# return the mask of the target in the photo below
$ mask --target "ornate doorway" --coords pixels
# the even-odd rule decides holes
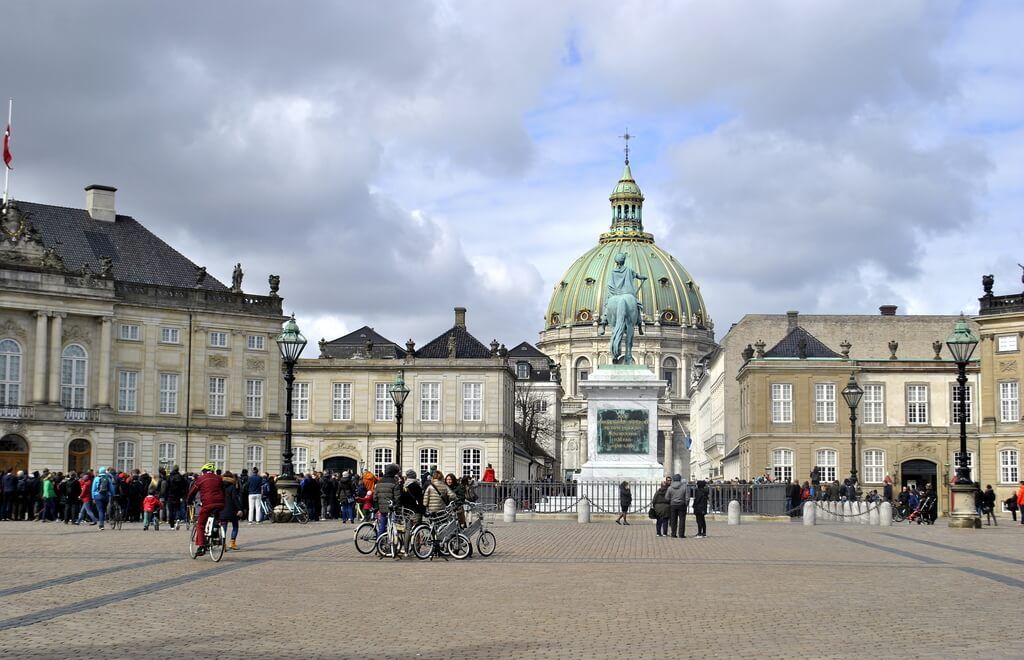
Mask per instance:
[[[901,479],[901,486],[916,486],[917,490],[923,492],[929,484],[936,488],[937,484],[937,464],[931,461],[930,460],[918,460],[911,460],[903,462],[900,469]]]
[[[91,465],[91,444],[88,440],[79,438],[72,441],[69,446],[68,453],[68,470],[81,474],[87,472]]]
[[[9,434],[0,438],[0,471],[5,471],[9,468],[15,471],[22,470],[27,471],[29,463],[29,450],[27,441],[19,435],[13,434]]]
[[[352,474],[357,470],[357,461],[353,458],[342,456],[336,456],[324,460],[322,467],[323,472],[328,473],[335,472],[340,475],[344,470],[348,470]]]

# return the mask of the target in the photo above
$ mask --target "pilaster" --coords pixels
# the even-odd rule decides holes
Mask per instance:
[[[61,358],[63,335],[62,321],[67,315],[61,312],[53,312],[50,330],[49,350],[50,354],[49,363],[49,391],[48,402],[59,406],[60,402],[60,388],[61,384],[60,377]]]
[[[110,407],[110,391],[111,381],[110,374],[112,343],[111,331],[112,321],[111,317],[104,316],[98,319],[101,326],[101,332],[99,354],[99,380],[97,400],[97,405],[101,407]]]
[[[42,404],[46,402],[46,376],[47,348],[48,344],[47,339],[48,313],[43,311],[35,312],[36,320],[35,345],[33,359],[33,373],[32,402],[36,404]]]

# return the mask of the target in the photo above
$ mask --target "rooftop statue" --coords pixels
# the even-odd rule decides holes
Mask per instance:
[[[601,327],[600,334],[604,334],[606,328],[609,324],[613,327],[610,342],[610,352],[615,363],[624,364],[634,364],[632,350],[635,330],[641,319],[642,308],[637,296],[639,289],[634,281],[646,281],[646,277],[638,274],[625,264],[626,253],[618,253],[615,258],[616,267],[610,272],[607,281],[606,299],[600,322]]]

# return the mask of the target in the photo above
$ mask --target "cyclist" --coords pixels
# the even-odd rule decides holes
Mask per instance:
[[[213,510],[222,510],[225,504],[224,487],[222,479],[219,475],[215,474],[216,466],[212,463],[207,463],[201,467],[202,474],[194,481],[187,494],[186,502],[192,502],[198,494],[200,498],[200,508],[195,525],[196,543],[201,548],[205,546],[205,525]]]

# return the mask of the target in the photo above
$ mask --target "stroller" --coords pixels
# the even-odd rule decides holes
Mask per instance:
[[[928,524],[934,524],[928,514],[936,501],[934,497],[927,496],[922,498],[918,507],[907,516],[906,521],[909,523],[915,522],[919,524],[923,523]]]

